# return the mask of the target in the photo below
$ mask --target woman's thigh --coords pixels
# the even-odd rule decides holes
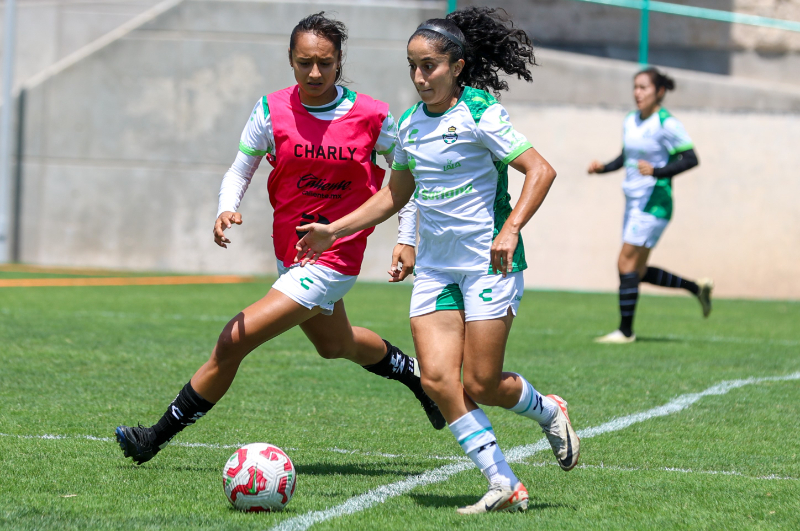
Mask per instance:
[[[312,318],[321,311],[319,307],[309,309],[298,303],[283,293],[271,288],[266,295],[237,314],[224,328],[219,340],[225,347],[233,347],[239,352],[246,354],[265,342],[302,323]]]

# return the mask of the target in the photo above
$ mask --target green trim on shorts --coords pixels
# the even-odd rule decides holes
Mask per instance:
[[[672,215],[673,209],[671,178],[657,178],[656,183],[646,204],[643,211],[656,217],[656,218],[670,220]]]
[[[435,310],[465,310],[464,304],[463,295],[458,284],[453,283],[445,286],[442,291],[437,297]]]

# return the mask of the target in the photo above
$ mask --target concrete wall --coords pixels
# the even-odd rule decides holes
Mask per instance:
[[[27,90],[21,223],[21,260],[30,263],[195,271],[274,272],[270,211],[266,193],[266,170],[259,170],[241,208],[246,225],[234,229],[229,250],[217,249],[211,238],[220,179],[237,152],[239,135],[255,102],[262,95],[295,83],[287,59],[288,35],[295,23],[307,14],[324,9],[335,14],[351,28],[344,73],[353,80],[351,87],[388,101],[397,114],[417,100],[412,85],[406,80],[405,41],[419,21],[443,13],[445,4],[430,2],[340,2],[198,1],[190,0],[80,61],[65,68]],[[396,236],[390,223],[373,234],[365,268],[383,272]]]
[[[220,179],[235,155],[239,135],[254,103],[263,94],[294,83],[286,57],[288,33],[296,21],[315,10],[335,11],[352,31],[345,70],[355,89],[386,100],[397,115],[418,99],[406,74],[404,51],[406,39],[420,21],[443,12],[442,3],[213,1],[188,0],[77,62],[59,65],[27,91],[23,172],[21,260],[36,264],[216,272],[274,272],[265,169],[259,170],[241,208],[245,224],[232,230],[229,250],[217,249],[211,237]],[[755,82],[744,83],[720,76],[675,71],[680,91],[670,95],[666,105],[684,121],[697,146],[701,167],[676,179],[676,217],[653,255],[653,262],[690,277],[708,275],[716,277],[721,295],[800,298],[800,218],[791,198],[800,192],[793,170],[799,166],[800,96],[796,89],[777,90]],[[615,267],[622,213],[621,174],[589,179],[583,171],[591,158],[613,159],[620,149],[621,121],[629,106],[633,64],[544,50],[532,85],[516,83],[504,98],[514,122],[560,172],[545,206],[525,230],[531,267],[525,279],[531,287],[612,290],[617,286]],[[370,238],[363,278],[384,279],[397,224],[387,222]],[[511,185],[522,185],[517,175]]]
[[[25,80],[117,27],[156,4],[158,0],[18,0],[17,7],[16,54],[14,80],[15,87],[19,87]],[[0,2],[0,28],[3,28],[5,2]],[[2,54],[2,39],[0,39],[0,57]]]
[[[650,62],[659,65],[755,79],[768,79],[774,82],[800,85],[800,33],[656,13],[650,13]],[[528,32],[540,46],[610,58],[637,61],[640,21],[640,14],[637,10],[566,0],[459,0],[458,5],[489,5],[506,8],[517,24]],[[800,20],[800,0],[668,0],[673,3],[795,21]]]
[[[701,166],[674,179],[674,218],[651,256],[651,263],[690,278],[709,276],[716,281],[718,295],[793,299],[800,297],[800,212],[796,198],[800,196],[800,183],[793,168],[800,168],[800,151],[796,147],[800,132],[799,115],[720,113],[672,109],[694,139]],[[589,177],[585,170],[591,159],[610,161],[620,153],[623,112],[608,109],[512,104],[507,106],[514,123],[557,170],[559,176],[542,208],[523,231],[530,268],[526,273],[526,284],[550,288],[612,290],[618,282],[616,263],[619,250],[624,200],[620,187],[624,172]],[[521,174],[509,175],[515,190],[521,189]]]

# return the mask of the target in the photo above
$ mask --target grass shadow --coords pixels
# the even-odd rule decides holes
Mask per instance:
[[[636,342],[653,343],[686,343],[687,341],[683,339],[665,337],[653,336],[636,336]]]
[[[466,495],[456,496],[446,496],[430,494],[410,494],[409,496],[414,500],[417,505],[436,508],[445,507],[450,507],[454,508],[474,504],[480,496],[470,496]],[[549,509],[570,509],[577,512],[576,507],[570,505],[555,503],[536,503],[531,499],[528,506],[528,511],[537,511]]]
[[[373,465],[368,463],[350,464],[340,464],[319,463],[315,464],[294,465],[298,475],[341,475],[364,476],[383,476],[387,475],[404,476],[415,475],[423,473],[426,469],[411,470],[407,468],[388,468],[382,465]]]

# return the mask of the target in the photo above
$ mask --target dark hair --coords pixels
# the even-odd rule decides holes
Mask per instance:
[[[466,64],[457,79],[458,86],[468,85],[481,90],[492,90],[497,97],[500,91],[509,89],[507,81],[499,79],[498,72],[502,70],[505,74],[514,75],[529,82],[533,80],[527,65],[536,65],[531,40],[522,29],[514,28],[513,24],[505,10],[486,7],[469,7],[452,12],[444,19],[429,19],[419,26],[408,42],[418,35],[435,44],[439,53],[448,55],[451,64],[463,58]],[[462,46],[446,35],[423,26],[431,26],[451,34]]]
[[[342,67],[344,59],[342,48],[348,37],[346,26],[341,22],[325,17],[325,12],[323,11],[318,13],[310,15],[302,19],[294,28],[291,33],[290,42],[290,60],[291,58],[291,52],[295,47],[297,36],[301,33],[310,33],[324,38],[332,43],[336,51],[340,52],[339,59],[339,66],[337,70],[335,82],[337,83],[343,79]]]
[[[640,75],[644,74],[648,76],[655,87],[657,93],[663,87],[667,92],[675,89],[676,85],[674,80],[661,72],[656,67],[649,67],[638,72],[634,77],[634,79]]]

